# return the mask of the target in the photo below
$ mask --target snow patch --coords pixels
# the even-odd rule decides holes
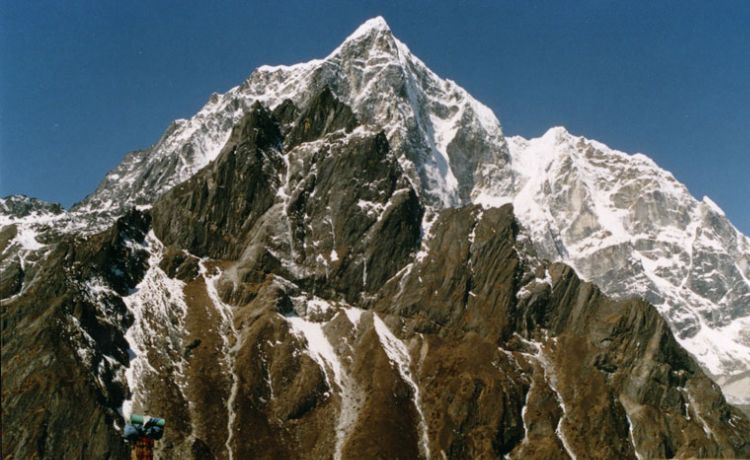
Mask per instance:
[[[628,424],[629,438],[631,443],[637,460],[642,460],[643,458],[638,451],[638,449],[635,441],[634,432],[634,427],[630,417],[626,412],[626,417]]]
[[[38,233],[33,229],[29,226],[24,225],[17,227],[17,234],[13,241],[18,244],[24,249],[28,251],[32,251],[40,249],[44,247],[44,245],[38,242],[36,238]]]
[[[199,274],[203,277],[207,295],[222,319],[220,334],[222,340],[225,364],[229,371],[231,382],[230,393],[226,401],[227,409],[227,438],[225,442],[228,458],[234,460],[234,453],[231,445],[234,438],[234,426],[237,414],[234,407],[239,387],[239,378],[236,368],[236,354],[241,344],[238,332],[234,324],[234,315],[232,307],[222,301],[217,291],[216,284],[221,275],[221,271],[217,269],[213,275],[208,276],[208,270],[205,264],[207,260],[203,259],[199,261]]]
[[[392,363],[395,364],[403,380],[412,388],[415,408],[420,418],[421,440],[421,450],[425,458],[430,458],[429,441],[427,430],[426,420],[421,409],[420,394],[418,386],[412,377],[411,370],[411,357],[404,343],[395,336],[377,314],[373,312],[373,318],[374,326],[384,350]]]
[[[285,317],[294,333],[305,339],[307,346],[307,353],[322,369],[329,388],[333,388],[329,379],[329,373],[333,373],[333,380],[340,389],[342,385],[343,367],[335,352],[333,347],[325,335],[322,324],[306,320],[300,317]]]
[[[357,329],[361,320],[362,315],[366,310],[361,309],[353,307],[345,308],[343,310],[351,324]]]
[[[144,376],[149,373],[156,375],[161,374],[149,361],[146,351],[150,346],[155,335],[160,333],[151,326],[155,323],[170,324],[175,316],[180,330],[187,310],[183,292],[185,284],[181,281],[169,278],[159,266],[164,249],[162,244],[151,231],[146,238],[146,247],[149,252],[148,268],[143,278],[130,295],[122,298],[126,306],[133,316],[134,320],[130,328],[126,331],[125,338],[129,345],[131,358],[125,373],[126,380],[131,392],[131,398],[124,401],[121,411],[126,418],[131,413],[134,401],[138,399]],[[180,378],[184,378],[184,363],[179,361],[176,365]],[[184,382],[177,382],[180,388],[184,388]]]

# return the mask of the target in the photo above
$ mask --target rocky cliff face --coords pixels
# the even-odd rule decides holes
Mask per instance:
[[[145,412],[166,417],[169,426],[158,450],[163,458],[561,458],[750,457],[750,422],[724,396],[670,329],[681,330],[659,282],[640,293],[658,304],[667,321],[645,300],[609,298],[576,275],[576,270],[623,298],[636,286],[621,278],[633,255],[649,258],[666,250],[657,231],[678,222],[693,225],[693,207],[675,217],[671,194],[659,208],[663,184],[628,166],[638,161],[586,140],[561,140],[531,156],[524,150],[535,142],[512,138],[509,150],[495,116],[451,82],[440,80],[391,35],[381,18],[364,24],[325,60],[290,67],[260,68],[242,85],[212,99],[193,120],[177,122],[154,147],[128,156],[95,193],[70,212],[19,197],[0,202],[3,338],[3,452],[18,458],[127,458],[126,449],[118,439],[124,413]],[[711,304],[712,312],[727,310],[723,325],[743,314],[742,279],[730,280],[732,263],[743,271],[741,237],[737,255],[696,258],[696,267],[716,267],[736,302]],[[596,165],[620,171],[610,157],[622,159],[622,180],[611,194],[590,170]],[[731,239],[731,225],[707,211],[700,241],[714,241],[711,231]],[[621,224],[646,236],[626,243],[603,216],[633,211]],[[690,293],[712,292],[714,284],[691,267]],[[643,257],[634,279],[650,279],[653,271]],[[622,209],[602,211],[602,195]],[[622,183],[649,192],[643,200]],[[571,260],[574,268],[549,259]]]

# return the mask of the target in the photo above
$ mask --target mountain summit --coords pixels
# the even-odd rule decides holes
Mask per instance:
[[[292,66],[262,66],[225,95],[214,94],[194,118],[175,121],[153,147],[129,154],[91,195],[69,212],[22,196],[0,202],[0,295],[3,299],[3,362],[13,366],[3,371],[4,450],[15,457],[128,458],[120,438],[124,415],[144,411],[166,418],[169,424],[158,451],[163,458],[641,458],[685,456],[750,457],[750,422],[703,371],[708,368],[738,405],[750,362],[743,326],[748,320],[749,243],[709,201],[696,201],[681,184],[643,155],[628,155],[555,127],[539,139],[505,138],[494,114],[451,81],[441,79],[396,39],[382,17],[365,22],[326,58]],[[720,333],[727,347],[714,347],[710,340]]]
[[[231,129],[256,101],[270,107],[276,107],[287,99],[300,108],[326,86],[357,114],[362,123],[384,131],[411,179],[426,199],[440,208],[470,203],[472,191],[477,184],[494,184],[494,188],[510,186],[508,176],[501,173],[509,158],[499,122],[492,112],[451,81],[440,79],[395,38],[383,18],[375,18],[363,24],[326,58],[292,66],[261,66],[244,82],[223,95],[213,94],[209,101],[192,119],[175,121],[158,142],[147,150],[132,153],[104,181],[95,192],[75,208],[89,211],[121,208],[135,204],[147,204],[173,186],[187,179],[215,158],[227,140]]]

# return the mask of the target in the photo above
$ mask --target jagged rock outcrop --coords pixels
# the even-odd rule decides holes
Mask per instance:
[[[286,276],[304,279],[307,285],[329,286],[346,293],[350,300],[391,277],[408,257],[410,248],[418,241],[423,208],[382,133],[353,132],[356,122],[349,109],[334,98],[328,89],[324,90],[298,118],[285,126],[259,104],[238,126],[225,149],[215,162],[192,178],[166,194],[153,209],[155,234],[167,245],[175,244],[200,257],[241,259],[243,276],[257,278],[273,267]],[[315,142],[300,144],[300,140],[315,134]]]
[[[215,162],[188,181],[172,189],[166,198],[158,203],[155,210],[155,227],[162,240],[168,243],[179,242],[182,247],[199,256],[236,257],[241,249],[240,242],[245,240],[256,222],[274,202],[278,170],[284,166],[279,151],[283,140],[278,126],[266,109],[257,104],[236,127],[225,149]]]
[[[32,214],[38,214],[45,213],[58,214],[64,211],[59,204],[46,202],[35,198],[22,195],[11,195],[0,201],[0,213],[7,216],[11,216],[15,218],[21,218],[26,217]]]

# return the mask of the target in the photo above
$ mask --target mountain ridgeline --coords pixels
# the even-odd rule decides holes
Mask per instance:
[[[540,233],[534,168],[556,172],[557,161],[577,162],[573,171],[591,166],[575,154],[577,144],[601,165],[607,149],[558,131],[548,152],[565,143],[565,153],[524,166],[518,152],[537,148],[517,138],[507,143],[493,114],[452,83],[440,80],[393,37],[381,17],[366,23],[326,59],[296,66],[258,69],[243,85],[213,99],[193,120],[176,122],[154,147],[129,155],[92,195],[70,212],[21,197],[3,200],[0,232],[3,357],[3,454],[15,458],[129,458],[128,447],[120,440],[124,413],[147,413],[167,419],[165,437],[156,444],[160,458],[184,459],[307,458],[576,458],[750,457],[750,421],[703,371],[709,366],[684,349],[677,329],[666,294],[658,307],[629,294],[627,283],[605,265],[647,250],[633,239],[629,248],[618,242],[617,257],[573,255],[573,239],[608,238],[586,206],[598,184],[575,182],[568,190],[588,224]],[[745,236],[731,234],[714,209],[714,222],[738,247],[715,256],[725,280],[742,272]],[[560,189],[562,180],[547,182],[548,227],[573,199]],[[731,292],[737,299],[721,327],[745,320],[744,288],[738,281]],[[576,274],[585,266],[622,295],[613,298]],[[749,366],[738,338],[733,369]],[[635,274],[651,280],[647,262]],[[707,311],[725,308],[717,301]]]

